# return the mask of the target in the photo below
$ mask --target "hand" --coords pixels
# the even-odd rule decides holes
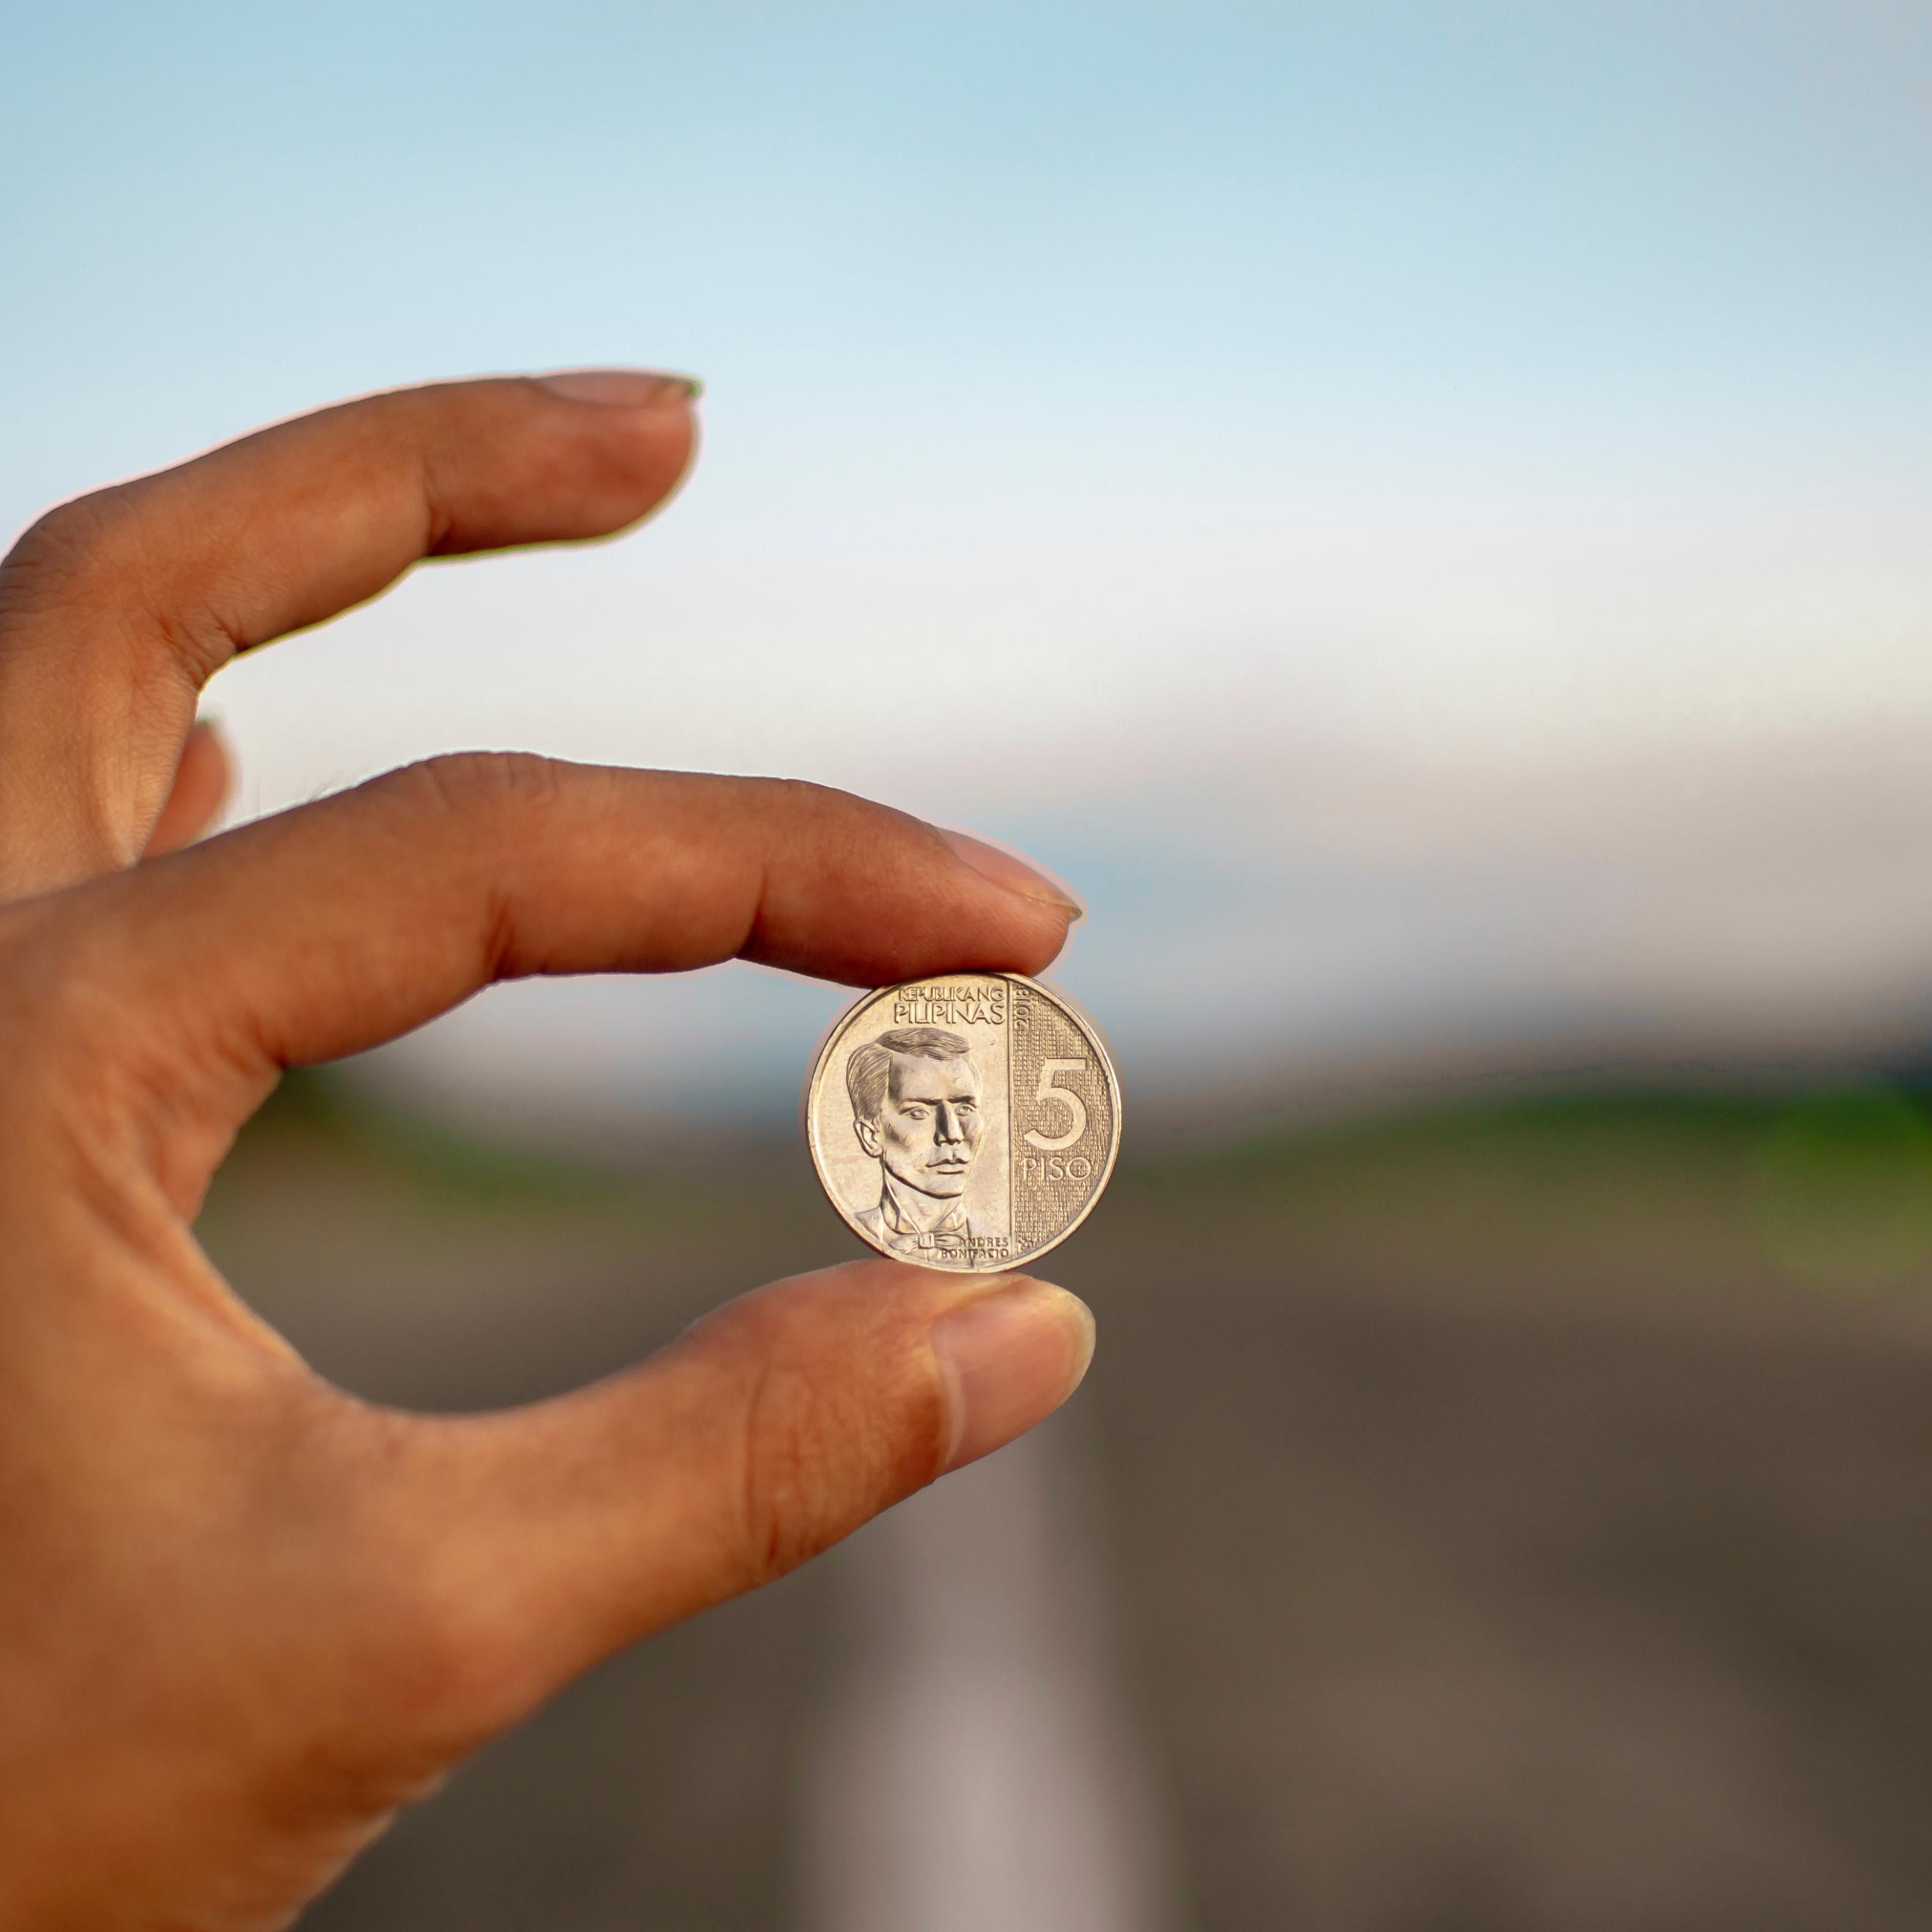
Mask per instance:
[[[322,1382],[229,1291],[190,1232],[212,1170],[285,1066],[351,1053],[410,1030],[494,980],[541,973],[684,970],[737,956],[862,985],[950,968],[1039,969],[1061,946],[1071,908],[1018,862],[878,806],[806,784],[578,767],[502,754],[440,758],[170,855],[212,814],[224,784],[220,748],[192,725],[198,688],[229,656],[373,595],[419,557],[614,532],[651,510],[676,484],[694,442],[686,384],[607,372],[557,381],[478,381],[376,397],[303,418],[51,513],[0,566],[0,1927],[220,1931],[284,1925],[404,1802],[430,1790],[446,1768],[614,1648],[791,1568],[924,1483],[1028,1428],[1071,1391],[1091,1349],[1091,1321],[1070,1296],[1015,1277],[987,1283],[872,1260],[784,1282],[730,1304],[643,1365],[566,1397],[506,1414],[436,1418],[371,1407]]]

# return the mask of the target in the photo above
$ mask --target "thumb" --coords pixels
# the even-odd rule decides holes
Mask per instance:
[[[920,1487],[1010,1442],[1056,1409],[1080,1383],[1094,1349],[1094,1320],[1084,1304],[1062,1289],[1022,1276],[965,1277],[871,1260],[788,1280],[726,1305],[637,1368],[567,1396],[510,1412],[422,1420],[390,1493],[412,1520],[399,1526],[433,1594],[456,1729],[478,1737],[514,1720],[556,1688],[620,1647],[719,1600],[782,1576]]]

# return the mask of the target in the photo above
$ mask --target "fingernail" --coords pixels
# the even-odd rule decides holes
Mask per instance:
[[[1002,886],[1036,902],[1047,904],[1066,912],[1070,922],[1084,917],[1084,908],[1066,889],[1027,862],[991,844],[964,832],[935,827],[940,837],[962,861]]]
[[[1016,1438],[1057,1409],[1081,1383],[1093,1355],[1095,1340],[1094,1319],[1083,1303],[1058,1286],[1023,1279],[951,1311],[934,1325],[930,1340],[946,1397],[951,1434],[943,1473],[976,1460]]]
[[[570,400],[623,406],[644,406],[679,401],[694,402],[704,392],[700,379],[679,374],[619,369],[563,370],[533,379],[541,387]]]

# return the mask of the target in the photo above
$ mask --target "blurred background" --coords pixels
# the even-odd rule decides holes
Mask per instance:
[[[234,817],[280,808],[440,749],[512,745],[577,758],[810,776],[1013,844],[1069,879],[1091,908],[1056,977],[1107,1028],[1129,1083],[1128,1153],[1106,1203],[1052,1270],[1096,1306],[1103,1340],[1087,1388],[1038,1438],[905,1505],[812,1570],[620,1660],[478,1760],[313,1912],[318,1928],[1417,1932],[1922,1928],[1932,1918],[1932,864],[1924,778],[1932,724],[1932,14],[1914,4],[1170,5],[104,5],[81,1],[10,25],[0,140],[0,522],[327,400],[437,376],[618,362],[701,374],[706,451],[678,501],[622,544],[426,568],[375,605],[224,671],[209,694],[243,767]],[[795,1124],[799,1082],[838,992],[736,968],[681,981],[590,980],[506,988],[365,1061],[292,1079],[242,1143],[205,1218],[210,1251],[319,1366],[371,1396],[452,1408],[523,1399],[611,1369],[747,1285],[854,1251],[814,1191]],[[970,704],[972,757],[908,765],[871,718],[897,694]],[[748,1142],[782,1148],[788,1180],[748,1224],[717,1176]]]

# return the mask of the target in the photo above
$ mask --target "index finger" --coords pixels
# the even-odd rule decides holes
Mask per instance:
[[[992,848],[850,795],[802,782],[589,767],[506,754],[468,754],[417,766],[39,904],[64,927],[60,974],[94,1012],[124,1013],[129,1023],[115,1051],[136,1056],[178,1122],[187,1104],[224,1130],[250,1112],[280,1066],[351,1054],[410,1030],[494,981],[535,974],[682,970],[740,957],[820,977],[868,986],[947,970],[1039,970],[1059,952],[1078,904],[1032,868]]]
[[[374,597],[421,558],[610,534],[636,521],[665,499],[688,464],[694,437],[690,380],[630,370],[439,384],[370,397],[277,424],[181,465],[59,506],[29,531],[0,568],[0,880],[17,892],[44,889],[134,862],[159,814],[202,685],[233,655]]]

